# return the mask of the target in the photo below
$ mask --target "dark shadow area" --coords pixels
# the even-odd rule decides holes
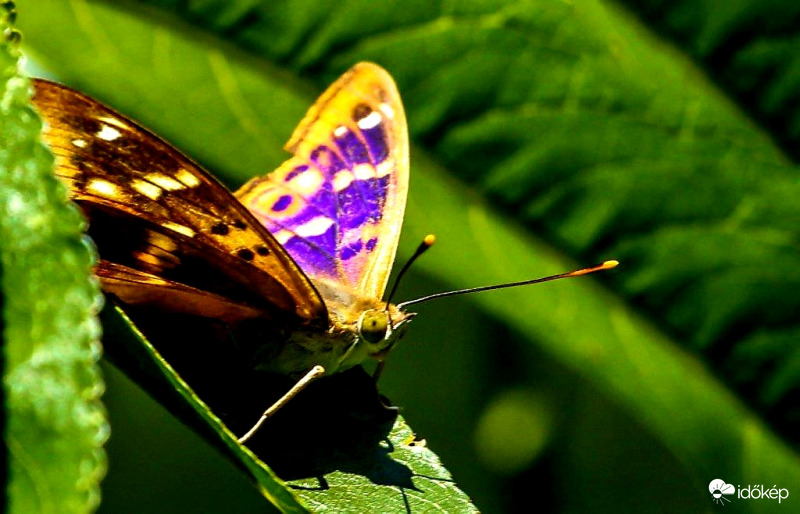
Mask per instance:
[[[397,416],[396,410],[387,406],[389,401],[379,396],[373,380],[360,366],[313,383],[270,418],[248,443],[249,447],[284,480],[317,477],[320,482],[320,490],[328,488],[323,475],[337,470],[364,476],[374,483],[415,489],[410,468],[389,458],[392,447],[387,437]],[[237,345],[225,336],[226,330],[212,321],[185,316],[128,312],[139,329],[180,376],[223,422],[237,435],[242,435],[257,421],[265,409],[284,394],[296,382],[289,378],[255,371],[247,363],[248,359],[236,350]],[[244,468],[215,432],[175,389],[153,361],[153,357],[133,335],[112,306],[103,310],[105,356],[115,365],[182,421],[233,460],[239,466]]]

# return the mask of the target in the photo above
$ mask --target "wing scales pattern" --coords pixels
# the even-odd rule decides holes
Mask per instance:
[[[380,298],[384,292],[395,254],[403,218],[408,185],[408,150],[407,129],[402,105],[393,80],[383,69],[367,62],[355,66],[330,87],[309,111],[285,147],[295,155],[267,177],[253,179],[236,193],[237,198],[262,222],[312,279],[332,281],[363,296]]]

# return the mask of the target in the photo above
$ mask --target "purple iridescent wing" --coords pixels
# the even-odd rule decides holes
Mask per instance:
[[[315,102],[285,147],[294,155],[272,174],[252,180],[237,192],[236,196],[267,228],[314,282],[332,282],[364,297],[379,298],[383,295],[396,251],[404,213],[408,184],[408,138],[404,111],[394,82],[386,71],[374,64],[359,63],[344,74]]]

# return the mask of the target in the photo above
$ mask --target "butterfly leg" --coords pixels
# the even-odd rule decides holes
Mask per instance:
[[[379,360],[374,372],[373,371],[372,377],[376,384],[381,375],[385,366],[385,360]]]
[[[398,407],[391,405],[391,403],[387,403],[387,400],[382,396],[380,394],[377,387],[377,382],[381,375],[385,367],[385,359],[379,360],[375,370],[372,375],[372,379],[373,379],[380,404],[387,410],[395,412],[399,411]]]
[[[260,428],[267,419],[273,414],[287,403],[312,382],[325,374],[325,368],[317,364],[304,376],[285,394],[265,411],[253,427],[244,435],[238,439],[238,443],[242,444],[249,440]]]

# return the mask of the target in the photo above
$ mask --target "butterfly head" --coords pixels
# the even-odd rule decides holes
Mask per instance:
[[[362,309],[358,316],[353,318],[356,322],[349,326],[348,332],[356,336],[351,338],[351,343],[338,365],[338,369],[346,369],[370,359],[383,360],[404,334],[415,314],[403,311],[393,305],[378,304]]]
[[[395,311],[395,317],[391,317],[389,309],[368,309],[362,313],[358,322],[358,330],[359,342],[365,346],[370,357],[379,359],[386,355],[405,332],[409,323],[415,314],[401,311],[390,304],[390,308]]]

